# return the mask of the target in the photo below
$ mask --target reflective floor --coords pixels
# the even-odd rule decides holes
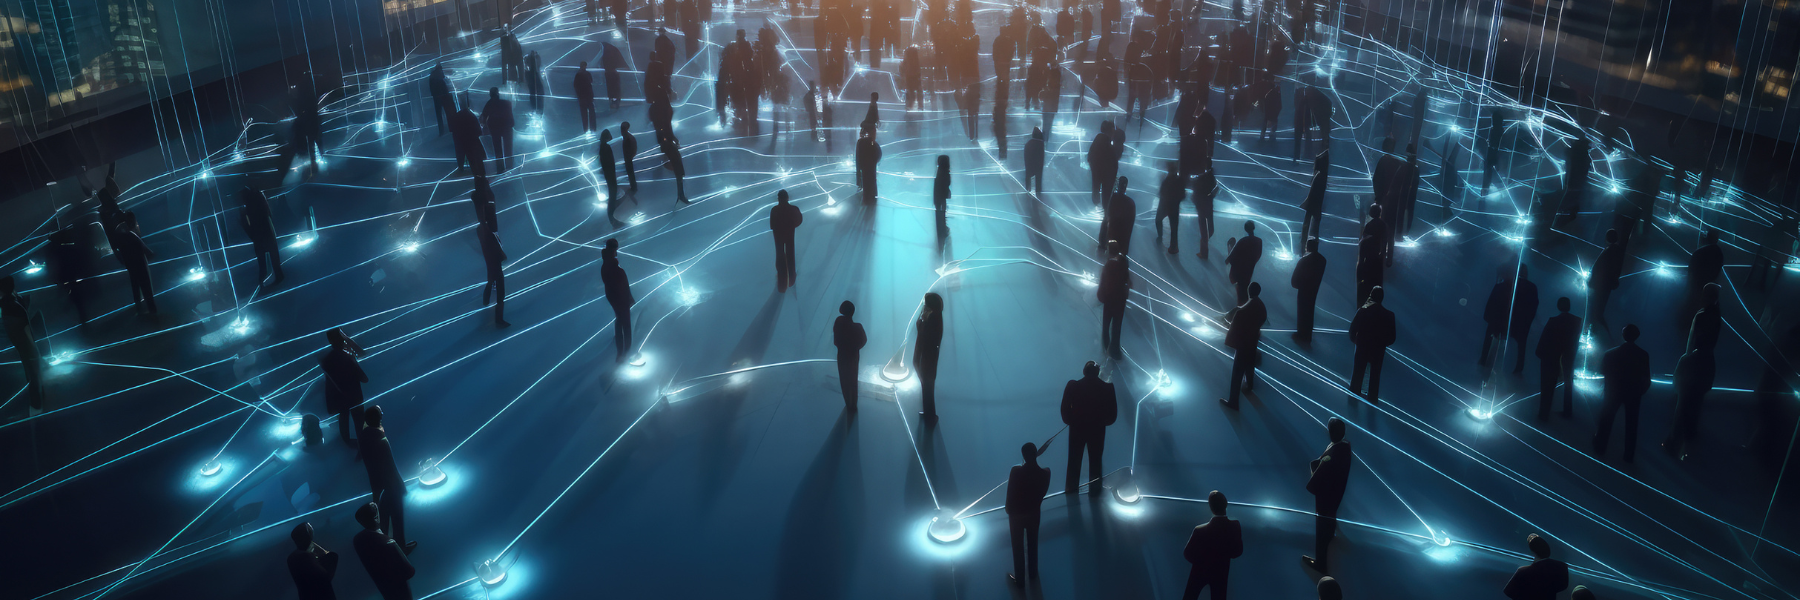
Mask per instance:
[[[1775,332],[1791,327],[1792,276],[1753,292],[1743,238],[1727,236],[1726,335],[1696,454],[1678,462],[1657,449],[1673,417],[1669,378],[1691,309],[1683,268],[1701,222],[1755,221],[1767,202],[1730,188],[1651,222],[1638,239],[1606,321],[1642,326],[1657,383],[1645,403],[1636,463],[1586,452],[1599,403],[1599,380],[1580,379],[1574,418],[1536,423],[1537,361],[1509,376],[1518,346],[1508,345],[1497,369],[1478,366],[1482,308],[1498,267],[1529,264],[1543,301],[1529,345],[1560,295],[1585,310],[1582,278],[1611,215],[1609,194],[1573,224],[1541,236],[1518,223],[1537,181],[1558,178],[1558,130],[1526,118],[1507,135],[1501,190],[1483,199],[1471,184],[1447,212],[1436,148],[1462,144],[1461,180],[1480,181],[1473,102],[1503,102],[1500,95],[1401,59],[1373,42],[1297,51],[1291,72],[1316,74],[1336,106],[1316,340],[1296,343],[1291,273],[1311,161],[1295,162],[1291,127],[1218,146],[1220,222],[1204,260],[1189,204],[1173,254],[1151,225],[1158,182],[1176,151],[1168,100],[1129,121],[1066,78],[1042,195],[1024,190],[1021,146],[1041,115],[1013,106],[1008,157],[1000,160],[985,114],[972,142],[947,91],[903,112],[889,72],[859,70],[834,106],[836,126],[813,134],[798,106],[764,107],[755,128],[715,118],[710,80],[733,29],[778,25],[794,76],[813,78],[810,18],[760,5],[721,9],[698,58],[680,52],[676,115],[694,205],[677,206],[674,180],[651,141],[636,72],[656,32],[645,23],[591,26],[576,8],[534,10],[520,17],[520,41],[545,57],[551,95],[518,136],[516,166],[495,179],[513,327],[497,329],[479,299],[484,278],[465,175],[419,99],[433,55],[378,73],[355,75],[327,113],[326,153],[317,173],[282,154],[283,123],[256,123],[204,165],[166,165],[158,152],[120,163],[120,182],[153,250],[160,317],[134,315],[122,272],[98,278],[84,326],[32,261],[74,189],[9,203],[5,259],[43,317],[49,367],[44,414],[27,418],[18,369],[0,367],[3,526],[14,598],[293,598],[283,559],[294,523],[312,522],[324,547],[351,555],[352,510],[368,499],[364,471],[328,419],[323,446],[299,445],[299,415],[325,413],[317,361],[328,328],[345,327],[371,354],[362,363],[404,473],[442,462],[406,501],[418,597],[1075,598],[1177,598],[1187,577],[1181,550],[1210,490],[1224,491],[1245,528],[1246,554],[1234,563],[1237,598],[1309,598],[1317,575],[1300,564],[1314,543],[1306,464],[1325,447],[1324,419],[1345,418],[1357,455],[1332,561],[1348,597],[1496,597],[1538,531],[1601,597],[1779,598],[1797,588],[1794,494],[1776,494],[1780,469],[1741,448],[1756,425],[1755,394]],[[1348,399],[1354,244],[1382,129],[1373,106],[1430,85],[1418,222],[1387,276],[1387,300],[1400,322],[1378,406]],[[1002,485],[1020,444],[1058,435],[1060,391],[1090,359],[1120,391],[1120,420],[1109,429],[1099,494],[1045,499],[1040,583],[1012,592]],[[1131,256],[1136,284],[1120,360],[1103,358],[1095,293],[1097,219],[1084,154],[1101,121],[1125,122],[1124,167],[1141,212]],[[577,61],[598,62],[600,41],[618,45],[632,64],[623,107],[599,106],[602,126],[632,120],[641,139],[638,193],[609,198],[594,166],[596,139],[582,136],[567,82]],[[1235,412],[1220,407],[1231,365],[1219,318],[1233,300],[1222,257],[1249,219],[1269,248],[1256,273],[1270,312],[1258,385]],[[947,301],[936,426],[920,424],[917,379],[889,382],[882,368],[910,365],[911,319],[928,290]],[[248,183],[272,187],[287,281],[259,289],[255,261],[236,221],[235,191]],[[617,237],[636,298],[637,361],[620,365],[599,278],[599,246]],[[842,410],[830,326],[845,299],[868,330],[857,415]],[[880,200],[864,204],[851,177],[854,125],[871,90],[882,93]],[[766,214],[780,188],[802,209],[796,287],[777,293]],[[441,58],[458,90],[501,85],[492,36],[473,36]],[[950,156],[954,180],[946,233],[935,227],[929,187],[937,155]],[[347,555],[335,583],[342,598],[375,596],[363,568]],[[1596,163],[1601,182],[1642,158],[1623,148]],[[934,516],[958,521],[963,537],[943,544],[926,535]],[[1056,436],[1043,460],[1061,490],[1067,446]],[[1005,18],[1001,5],[977,5],[984,35]],[[492,561],[506,576],[492,587],[476,579],[476,566]],[[1593,351],[1617,344],[1617,329],[1592,333]]]

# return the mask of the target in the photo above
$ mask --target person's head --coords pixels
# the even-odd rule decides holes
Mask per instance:
[[[1121,254],[1121,248],[1118,240],[1108,240],[1106,246],[1108,256],[1117,256]]]
[[[312,526],[307,522],[302,522],[294,527],[291,532],[290,536],[296,547],[301,550],[306,550],[311,548],[314,540],[314,531]]]
[[[879,92],[870,92],[870,102],[873,103],[879,100]]]
[[[1571,309],[1571,299],[1565,296],[1558,298],[1556,306],[1559,311],[1565,313],[1569,312]]]
[[[1410,142],[1406,148],[1407,154],[1411,157],[1416,157],[1417,153],[1416,144]]]
[[[1214,490],[1209,493],[1208,498],[1208,503],[1213,515],[1218,516],[1225,516],[1228,505],[1228,502],[1224,494],[1220,491]]]
[[[1719,232],[1715,229],[1708,229],[1705,233],[1704,238],[1706,244],[1713,244],[1717,242],[1719,238]]]
[[[500,92],[498,87],[490,87],[490,100],[500,100]]]
[[[784,189],[778,191],[777,199],[779,204],[787,205],[791,199],[788,191]]]
[[[1129,179],[1126,177],[1120,176],[1117,181],[1117,186],[1116,190],[1120,193],[1123,193],[1129,189]]]
[[[1259,298],[1262,287],[1261,289],[1260,283],[1252,282],[1247,288],[1248,295],[1252,298]]]
[[[609,238],[603,242],[603,252],[610,252],[616,254],[620,246],[618,240],[615,238]]]
[[[1701,293],[1702,302],[1707,306],[1717,305],[1720,301],[1721,287],[1718,283],[1708,283],[1703,286]]]
[[[1538,559],[1548,558],[1551,553],[1551,547],[1547,540],[1536,533],[1528,534],[1527,540],[1527,544],[1534,557]]]
[[[1040,128],[1034,126],[1031,137],[1034,139],[1042,140],[1044,139],[1044,135]]]
[[[1177,174],[1179,170],[1179,164],[1175,161],[1167,161],[1167,172],[1172,176]]]
[[[579,69],[584,70],[588,69],[588,63],[585,61],[581,61],[579,64]]]
[[[382,427],[382,410],[379,405],[371,405],[365,412],[364,419],[367,427]]]
[[[1528,266],[1524,265],[1519,265],[1517,269],[1518,274],[1518,278],[1522,281],[1528,281]]]
[[[1583,585],[1576,585],[1572,591],[1570,597],[1571,600],[1595,600],[1596,596],[1590,589]]]
[[[134,211],[125,211],[122,216],[122,222],[127,226],[135,229],[138,224],[138,218]]]
[[[936,162],[939,170],[946,170],[949,168],[950,158],[946,155],[938,155]]]
[[[1641,333],[1639,328],[1634,324],[1627,324],[1622,331],[1622,336],[1625,341],[1629,343],[1634,343],[1639,337]]]
[[[0,294],[12,294],[16,289],[16,280],[11,275],[0,278]]]
[[[328,343],[335,348],[356,352],[358,349],[354,341],[345,331],[340,328],[333,328],[327,332]]]
[[[361,506],[355,513],[355,519],[366,530],[375,530],[379,528],[379,510],[378,505],[372,501]]]
[[[1318,251],[1320,240],[1316,237],[1308,237],[1305,243],[1305,251],[1310,253]]]
[[[613,138],[613,136],[609,130],[602,130],[600,137],[601,144],[606,144],[610,142]]]
[[[1101,123],[1100,128],[1100,132],[1104,134],[1109,134],[1113,131],[1114,127],[1113,123],[1109,120],[1106,120]]]
[[[746,31],[743,29],[736,29],[736,38],[740,41],[746,41]]]
[[[1609,229],[1605,234],[1605,241],[1610,245],[1618,242],[1619,238],[1619,234],[1617,230],[1613,229]]]
[[[1382,141],[1382,151],[1390,153],[1394,151],[1396,143],[1395,137],[1387,137]]]
[[[1319,600],[1342,600],[1343,595],[1340,584],[1332,576],[1323,576],[1317,583],[1316,588]]]
[[[1099,374],[1100,366],[1094,361],[1087,361],[1082,368],[1083,377],[1094,377]]]
[[[1374,286],[1369,293],[1369,299],[1371,302],[1379,304],[1384,300],[1385,293],[1382,286]]]
[[[851,317],[854,315],[856,307],[851,301],[846,300],[841,303],[839,311],[842,316]]]
[[[1244,229],[1248,237],[1254,234],[1256,226],[1254,221],[1246,220],[1244,224]]]
[[[1372,204],[1369,208],[1369,214],[1371,218],[1376,218],[1382,216],[1382,208],[1380,204]]]
[[[923,303],[925,307],[932,312],[941,312],[943,309],[943,300],[941,296],[934,292],[929,292],[924,295]]]

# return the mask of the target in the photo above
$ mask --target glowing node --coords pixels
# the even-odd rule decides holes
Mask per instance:
[[[1462,129],[1459,125],[1451,125],[1449,129],[1453,133],[1461,133]]]
[[[207,274],[205,270],[199,267],[195,267],[190,269],[189,275],[187,277],[187,281],[199,281],[206,278]]]
[[[404,253],[414,253],[418,251],[420,247],[419,243],[415,241],[410,241],[402,244],[399,248],[400,251]]]
[[[317,235],[308,233],[297,236],[295,241],[292,245],[292,247],[299,248],[305,247],[313,243],[317,239]]]
[[[834,197],[828,196],[826,203],[827,206],[835,206],[837,203]]]
[[[1432,536],[1433,542],[1440,547],[1447,547],[1453,542],[1446,532],[1439,530],[1432,530]]]
[[[628,362],[629,365],[635,367],[642,367],[646,365],[648,361],[648,356],[641,352],[635,352]]]
[[[949,509],[942,509],[938,516],[934,517],[928,526],[927,531],[928,536],[935,542],[946,544],[955,542],[963,538],[967,534],[967,529],[961,519],[955,517]]]
[[[230,326],[231,330],[238,335],[244,335],[249,333],[253,327],[251,323],[247,318],[241,317],[233,322]]]
[[[701,300],[701,294],[698,290],[687,287],[683,287],[677,292],[678,301],[684,306],[696,306]]]
[[[1280,250],[1274,253],[1274,258],[1284,261],[1289,260],[1293,260],[1295,257],[1291,252],[1284,250]]]
[[[411,162],[409,157],[401,157],[396,163],[397,167],[401,168],[405,168],[409,166]]]
[[[542,150],[541,150],[538,156],[541,159],[547,159],[551,158],[555,154],[547,148]]]
[[[1163,370],[1159,370],[1152,382],[1154,389],[1165,395],[1171,393],[1175,388],[1173,379]]]
[[[1082,282],[1085,286],[1095,287],[1099,284],[1093,273],[1085,271],[1079,276]]]
[[[500,585],[506,579],[507,573],[506,567],[500,564],[497,559],[492,559],[476,565],[475,570],[478,577],[484,586],[493,587]]]
[[[1619,186],[1615,185],[1611,187],[1611,193],[1617,194],[1621,192],[1621,188]]]
[[[910,370],[903,362],[904,349],[903,345],[890,360],[884,365],[880,371],[880,376],[884,379],[890,382],[897,383],[908,379],[910,375]]]
[[[1494,414],[1492,411],[1476,408],[1471,408],[1468,412],[1470,416],[1478,420],[1489,420],[1493,418]]]
[[[56,354],[49,358],[50,365],[55,366],[61,365],[69,362],[73,360],[74,356],[71,352],[65,351]]]
[[[1437,230],[1436,234],[1441,237],[1453,237],[1456,235],[1455,232],[1446,228],[1441,228]]]
[[[34,275],[44,270],[44,266],[33,261],[32,261],[24,271],[25,274]]]
[[[1519,215],[1516,219],[1516,224],[1521,225],[1526,225],[1530,224],[1530,218],[1526,215]]]
[[[447,474],[440,468],[438,459],[434,457],[427,459],[421,463],[421,470],[419,478],[420,485],[426,488],[434,488],[440,486],[448,480]]]
[[[1195,318],[1191,312],[1182,312],[1180,318],[1185,322],[1194,322]]]
[[[385,130],[386,123],[385,120],[377,120],[374,124],[376,131],[380,132]]]
[[[210,179],[212,175],[211,170],[204,170],[199,173],[198,178],[202,180]]]
[[[210,477],[218,475],[223,469],[223,465],[216,458],[207,461],[200,467],[199,472],[202,476]]]
[[[1113,487],[1113,494],[1115,498],[1121,502],[1128,504],[1134,504],[1140,501],[1142,497],[1141,491],[1132,477],[1132,473],[1128,470],[1118,476],[1123,477],[1123,481]]]

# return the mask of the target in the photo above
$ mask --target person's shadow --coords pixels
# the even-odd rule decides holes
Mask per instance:
[[[790,505],[778,550],[775,588],[780,598],[826,598],[847,596],[848,583],[856,562],[857,550],[863,544],[864,504],[863,475],[861,471],[859,424],[846,413],[840,414],[801,481]]]

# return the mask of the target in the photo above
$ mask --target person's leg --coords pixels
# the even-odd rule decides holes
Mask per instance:
[[[1369,360],[1369,367],[1370,371],[1369,402],[1374,403],[1379,402],[1379,393],[1383,367],[1385,360],[1386,350],[1383,348],[1375,351]]]
[[[635,192],[639,189],[634,162],[635,158],[631,153],[624,156],[624,162],[629,190]]]
[[[150,313],[154,314],[158,312],[151,275],[148,265],[144,265],[136,270],[135,276],[142,291],[145,305]]]
[[[1192,568],[1181,596],[1181,600],[1198,600],[1201,590],[1207,586],[1207,581],[1201,576],[1201,572]]]
[[[1593,447],[1597,453],[1604,454],[1608,446],[1614,420],[1622,404],[1617,397],[1608,397],[1603,400],[1603,404],[1598,414],[1598,428],[1593,440]]]
[[[1013,563],[1013,576],[1022,582],[1027,576],[1025,560],[1025,523],[1023,517],[1008,517]]]
[[[259,285],[263,282],[267,281],[269,268],[268,253],[253,243],[253,251],[255,252],[259,273],[257,281]]]
[[[1038,544],[1040,520],[1041,516],[1030,516],[1025,527],[1026,547],[1028,551],[1027,558],[1027,569],[1028,577],[1034,580],[1038,578]]]
[[[1087,449],[1089,474],[1088,479],[1091,483],[1089,490],[1090,496],[1098,495],[1102,489],[1101,480],[1105,474],[1102,465],[1102,461],[1104,446],[1104,429],[1099,434],[1086,441]]]
[[[785,242],[778,236],[775,240],[775,260],[777,272],[777,289],[785,290],[788,283],[787,263],[784,250]]]
[[[504,305],[506,294],[505,284],[503,271],[497,266],[491,269],[489,274],[489,278],[495,290],[495,299],[496,297],[494,318],[497,323],[504,323]]]
[[[34,352],[28,356],[21,356],[21,364],[27,384],[27,400],[30,407],[39,410],[43,409],[42,376],[42,369],[43,361],[41,356]]]
[[[1170,230],[1170,244],[1168,249],[1169,253],[1174,253],[1178,252],[1179,225],[1180,209],[1178,204],[1177,207],[1173,210],[1169,216]]]
[[[615,332],[615,343],[618,362],[625,362],[629,355],[629,348],[631,341],[631,332],[629,307],[613,303],[612,307],[615,314],[614,328]]]
[[[1080,473],[1083,451],[1088,441],[1084,436],[1078,436],[1072,432],[1067,439],[1068,445],[1068,457],[1065,481],[1065,493],[1069,496],[1075,495],[1081,482]]]
[[[1328,514],[1324,511],[1316,509],[1318,514],[1315,519],[1315,544],[1314,565],[1320,571],[1325,573],[1328,569],[1328,552],[1330,543],[1335,535],[1336,523],[1335,514]]]
[[[788,239],[785,248],[785,257],[788,276],[787,284],[790,286],[797,282],[796,250],[794,240]]]
[[[858,362],[855,358],[839,356],[838,371],[841,390],[847,410],[854,412],[857,408],[858,382],[857,378]]]
[[[1547,421],[1551,414],[1554,402],[1554,396],[1560,369],[1559,361],[1549,360],[1540,360],[1540,391],[1537,417],[1538,421]]]
[[[1236,306],[1242,306],[1249,298],[1248,293],[1249,277],[1234,283],[1237,295]]]
[[[1358,348],[1353,355],[1353,366],[1350,381],[1349,389],[1353,396],[1363,396],[1362,386],[1365,370],[1370,361],[1366,352]]]
[[[1525,365],[1526,347],[1527,337],[1524,335],[1514,335],[1510,337],[1516,344],[1516,357],[1514,366],[1511,374],[1518,375],[1522,373]]]
[[[403,548],[409,543],[405,534],[404,515],[405,499],[404,490],[392,490],[383,493],[383,508],[381,512],[385,520],[391,522],[388,531],[394,541]]]
[[[1235,350],[1228,390],[1227,404],[1234,409],[1239,405],[1240,388],[1245,376],[1245,370],[1244,365],[1249,352],[1245,350]]]
[[[924,372],[920,373],[922,397],[923,409],[924,414],[930,418],[934,418],[938,415],[935,411],[935,370],[928,375]]]
[[[1637,444],[1641,398],[1634,398],[1623,402],[1625,424],[1625,446],[1623,452],[1623,459],[1628,463],[1633,461]]]
[[[1575,389],[1573,363],[1574,355],[1565,355],[1559,362],[1558,377],[1564,384],[1564,399],[1562,411],[1564,417],[1573,417],[1573,397]]]

